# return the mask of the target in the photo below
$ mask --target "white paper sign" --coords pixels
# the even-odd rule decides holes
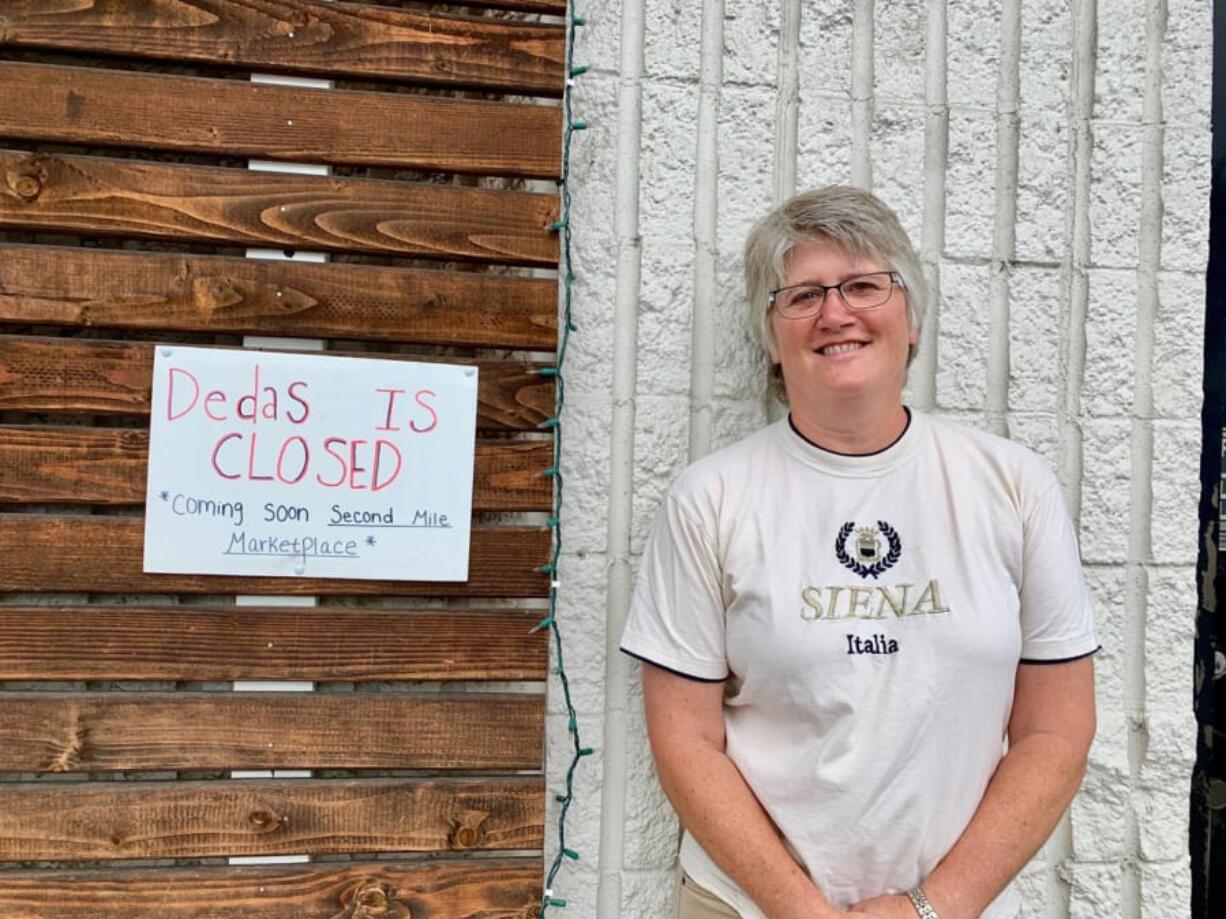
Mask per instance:
[[[154,367],[144,553],[145,572],[438,581],[465,581],[468,569],[477,385],[476,367],[395,361],[158,345]]]

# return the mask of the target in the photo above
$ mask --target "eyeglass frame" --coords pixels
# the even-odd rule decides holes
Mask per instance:
[[[824,285],[814,282],[804,282],[792,285],[787,285],[768,291],[768,308],[777,310],[784,319],[801,319],[818,314],[824,309],[830,291],[837,290],[846,307],[855,312],[862,312],[877,308],[889,301],[895,284],[906,293],[907,287],[900,273],[893,270],[866,272],[846,278],[835,285]],[[870,306],[854,306],[849,302],[843,289],[843,285],[863,278],[881,274],[888,275],[891,281],[890,291],[881,302]],[[817,288],[822,290],[821,300],[815,310],[798,316],[789,316],[777,309],[777,296],[780,292],[797,288]]]

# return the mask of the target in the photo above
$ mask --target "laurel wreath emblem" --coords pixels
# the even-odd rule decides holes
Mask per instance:
[[[844,547],[847,539],[855,528],[855,521],[846,522],[839,530],[835,548],[837,561],[863,578],[871,577],[875,579],[897,562],[901,554],[902,542],[896,530],[886,522],[879,520],[877,524],[878,530],[888,540],[889,550],[885,557],[871,565],[865,566],[847,554]]]

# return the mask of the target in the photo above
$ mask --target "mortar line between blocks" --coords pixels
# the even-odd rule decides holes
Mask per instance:
[[[693,220],[695,260],[691,328],[691,378],[689,432],[689,460],[695,460],[711,452],[713,437],[715,346],[715,305],[718,301],[717,280],[718,236],[718,146],[720,91],[722,72],[724,0],[703,0],[700,53],[700,78],[696,144],[695,199]]]
[[[799,96],[799,55],[802,0],[781,0],[778,54],[776,108],[776,127],[774,141],[774,200],[777,205],[795,194],[797,181]]]
[[[1008,437],[1008,412],[1010,365],[1010,276],[1016,249],[1020,83],[1021,25],[1022,17],[1021,0],[1006,0],[1002,5],[999,65],[996,98],[996,151],[992,259],[989,280],[989,324],[986,369],[986,419],[995,433]]]
[[[1164,160],[1163,145],[1162,58],[1167,22],[1167,0],[1149,0],[1145,26],[1145,78],[1142,116],[1141,211],[1139,216],[1136,321],[1134,352],[1134,385],[1130,439],[1130,487],[1126,587],[1124,596],[1123,651],[1124,706],[1128,722],[1129,806],[1125,814],[1126,854],[1122,884],[1122,919],[1140,919],[1142,885],[1140,873],[1141,835],[1137,795],[1148,744],[1146,693],[1146,623],[1149,579],[1146,564],[1152,556],[1151,520],[1153,508],[1152,480],[1153,470],[1153,395],[1152,378],[1155,348],[1155,327],[1158,320],[1163,214],[1162,183]]]
[[[628,784],[626,711],[630,694],[630,661],[618,651],[632,587],[631,545],[637,376],[638,318],[641,287],[640,174],[643,84],[646,26],[645,0],[623,0],[620,41],[621,49],[617,123],[614,232],[617,250],[616,287],[613,318],[612,393],[610,441],[610,481],[607,505],[607,552],[604,723],[597,899],[597,919],[616,919],[621,915],[622,883],[625,843],[625,818]]]
[[[874,0],[855,0],[853,16],[851,94],[851,180],[853,185],[871,191],[872,179],[871,141],[873,114],[874,72]]]
[[[937,348],[940,326],[940,266],[944,256],[946,189],[948,166],[949,105],[947,90],[947,0],[929,0],[926,13],[924,178],[920,256],[929,290],[928,305],[917,353],[914,392],[917,405],[923,411],[936,411]]]
[[[1064,302],[1062,336],[1065,346],[1060,358],[1061,395],[1057,411],[1059,452],[1058,471],[1075,531],[1080,532],[1084,451],[1081,421],[1081,393],[1085,383],[1086,337],[1085,327],[1089,299],[1088,272],[1091,256],[1089,209],[1092,149],[1092,122],[1095,87],[1097,0],[1080,0],[1072,9],[1069,127],[1070,144],[1068,161],[1071,191],[1066,227],[1066,260],[1062,267]],[[1066,814],[1057,842],[1048,849],[1049,870],[1044,877],[1049,895],[1045,911],[1046,919],[1069,919],[1071,886],[1064,859],[1069,855],[1071,831],[1070,819]]]

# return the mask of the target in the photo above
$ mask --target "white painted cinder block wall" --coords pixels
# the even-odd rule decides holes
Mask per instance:
[[[1087,778],[1069,818],[1022,876],[1030,918],[1188,916],[1187,791],[1195,744],[1190,703],[1202,332],[1210,170],[1211,5],[1200,0],[889,0],[583,0],[576,61],[592,68],[575,86],[576,115],[591,126],[575,140],[573,169],[577,334],[568,357],[561,616],[583,741],[597,750],[579,766],[566,839],[582,858],[565,866],[554,887],[572,917],[667,917],[678,827],[654,779],[644,735],[635,665],[615,653],[636,563],[656,504],[669,482],[690,461],[761,426],[768,419],[761,364],[748,344],[743,318],[740,249],[746,230],[774,201],[796,189],[849,181],[873,188],[895,207],[919,247],[940,295],[908,386],[910,404],[1007,434],[1047,455],[1060,474],[1076,519],[1105,646],[1098,658],[1099,730]],[[555,684],[549,721],[551,782],[560,786],[570,743]]]

